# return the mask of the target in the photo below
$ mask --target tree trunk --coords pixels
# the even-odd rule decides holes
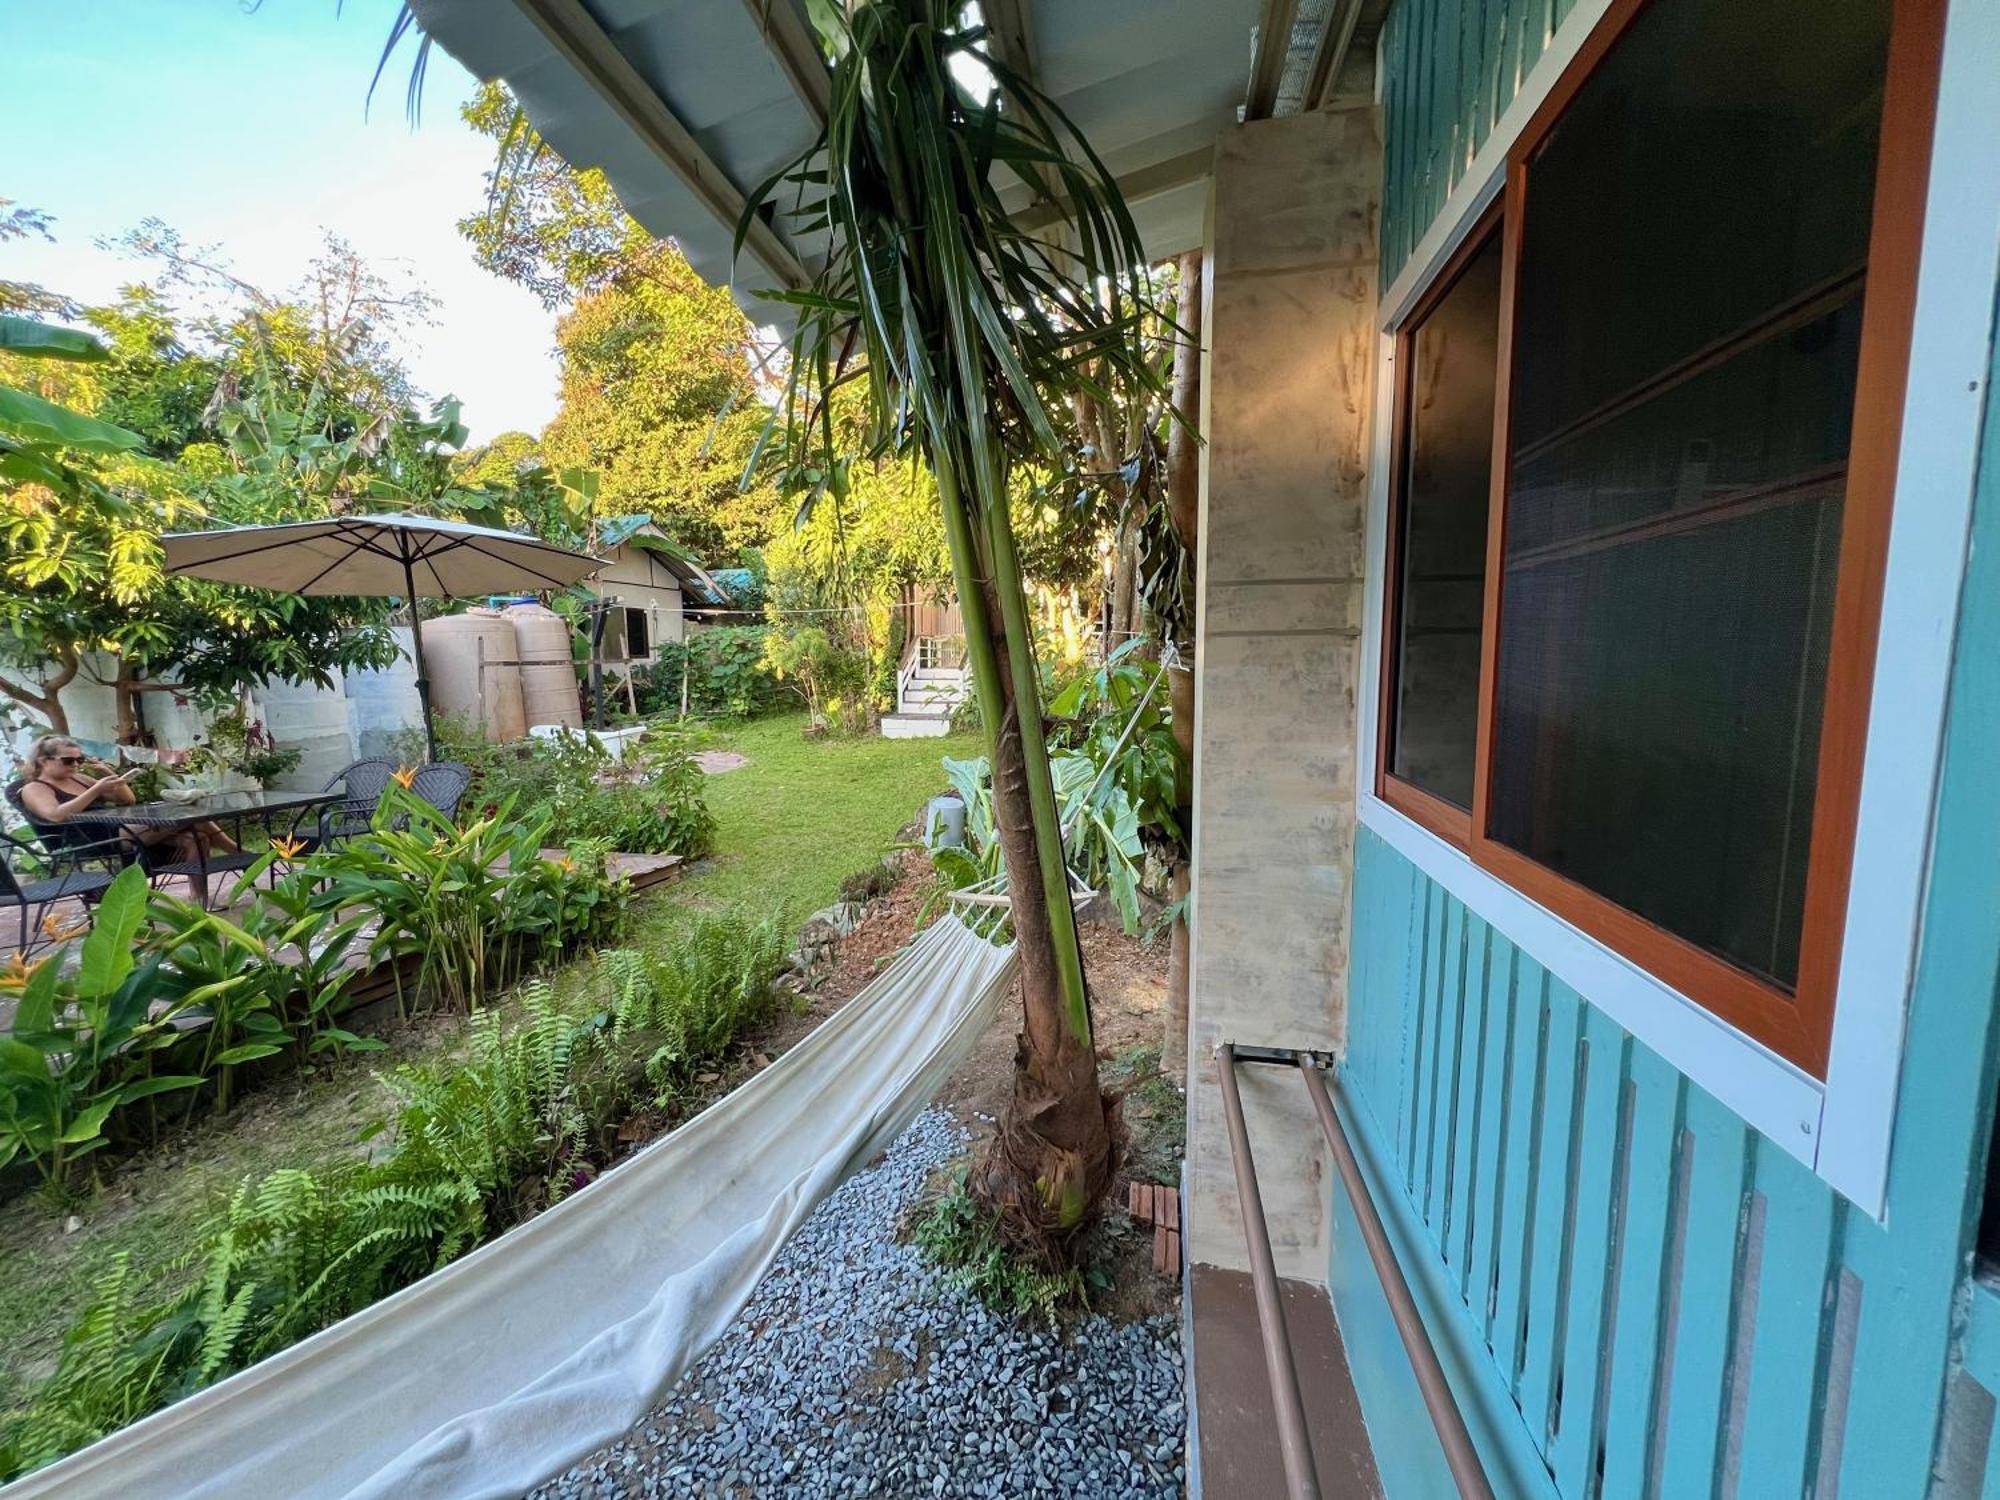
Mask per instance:
[[[10,679],[0,677],[0,692],[43,716],[52,732],[65,735],[71,732],[66,710],[60,699],[60,689],[75,679],[80,669],[80,653],[73,648],[62,648],[56,652],[58,671],[43,678],[40,692],[18,685]]]
[[[121,657],[118,661],[117,675],[114,683],[115,705],[115,743],[132,744],[138,742],[138,714],[136,704],[138,680],[130,664]]]
[[[1009,886],[1017,950],[1021,959],[1022,1029],[1017,1035],[1013,1092],[986,1166],[985,1196],[997,1208],[1015,1243],[1056,1263],[1067,1259],[1068,1248],[1110,1186],[1116,1163],[1111,1108],[1098,1084],[1094,1046],[1087,1033],[1080,1038],[1066,1017],[1050,903],[1041,884],[1019,704],[1010,691],[993,750],[994,814]]]
[[[1180,257],[1177,320],[1184,332],[1174,356],[1173,402],[1182,419],[1170,425],[1166,458],[1169,514],[1173,528],[1190,561],[1187,580],[1193,588],[1198,547],[1199,438],[1189,425],[1196,421],[1200,399],[1201,291],[1202,255],[1192,250]],[[1191,934],[1186,907],[1171,930],[1166,1002],[1163,1015],[1162,1070],[1169,1078],[1180,1078],[1186,1071],[1189,1018]],[[1191,800],[1194,757],[1194,686],[1190,662],[1169,671],[1172,730],[1187,779],[1176,799],[1188,837],[1192,838]],[[1191,873],[1185,860],[1172,873],[1172,897],[1181,902],[1190,891]]]
[[[1025,602],[1002,485],[994,474],[983,488],[1001,498],[980,529],[976,493],[940,454],[935,468],[943,518],[961,606],[967,653],[988,733],[996,822],[1021,967],[1023,1030],[1018,1034],[1014,1094],[977,1183],[1012,1243],[1049,1263],[1061,1263],[1109,1185],[1116,1158],[1110,1108],[1098,1084],[1084,982],[1053,803]]]

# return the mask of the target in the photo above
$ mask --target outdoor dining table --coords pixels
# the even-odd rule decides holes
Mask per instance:
[[[206,822],[231,823],[237,843],[242,844],[245,823],[259,823],[272,834],[281,822],[289,829],[300,817],[341,800],[339,791],[292,791],[246,790],[203,793],[184,801],[157,801],[121,806],[100,805],[68,816],[71,825],[139,827],[184,830]],[[201,846],[196,864],[204,884],[210,868],[205,845]]]

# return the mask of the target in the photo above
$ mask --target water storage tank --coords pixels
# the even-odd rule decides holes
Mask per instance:
[[[459,614],[424,622],[424,642],[434,708],[439,715],[460,718],[483,726],[487,740],[501,743],[524,739],[527,727],[514,626],[501,612],[477,607]]]
[[[514,628],[520,662],[526,724],[531,728],[548,724],[580,729],[583,723],[576,674],[573,664],[570,626],[561,616],[538,602],[510,606],[505,613]]]

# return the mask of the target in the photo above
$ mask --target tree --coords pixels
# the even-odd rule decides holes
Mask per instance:
[[[158,286],[128,286],[113,305],[83,312],[94,333],[11,320],[12,338],[0,338],[0,468],[0,623],[6,630],[0,690],[66,730],[59,690],[108,656],[121,737],[137,732],[140,696],[163,691],[219,703],[250,685],[280,678],[329,684],[342,668],[387,665],[397,654],[380,601],[295,598],[163,575],[159,534],[212,521],[252,523],[312,518],[365,500],[373,469],[398,440],[409,446],[408,382],[386,343],[391,328],[429,306],[422,292],[394,287],[333,238],[294,292],[276,297],[237,278],[211,250],[190,247],[161,223],[148,222],[121,243],[160,268]],[[210,301],[209,310],[185,318],[159,288]]]
[[[67,300],[37,285],[0,278],[0,313],[29,314],[51,317],[66,315],[72,309]],[[32,238],[53,241],[49,228],[53,218],[45,212],[22,205],[7,197],[0,197],[0,246],[17,239]]]
[[[626,214],[601,171],[574,169],[546,147],[502,83],[486,82],[460,112],[467,124],[496,142],[496,161],[488,176],[488,210],[461,220],[457,226],[483,268],[529,289],[552,311],[609,285],[656,242]]]
[[[481,265],[531,290],[548,308],[568,307],[557,331],[563,369],[561,410],[539,441],[551,469],[588,468],[599,475],[599,514],[649,514],[678,546],[710,561],[768,543],[791,517],[771,485],[742,486],[741,479],[769,412],[757,382],[761,357],[754,330],[724,290],[707,286],[672,243],[655,239],[626,215],[600,171],[574,169],[547,148],[502,85],[489,83],[462,110],[466,122],[496,143],[496,160],[488,176],[488,211],[459,222]]]
[[[740,481],[769,415],[755,385],[749,354],[753,330],[726,290],[707,286],[672,244],[655,243],[630,256],[610,283],[584,296],[557,326],[562,362],[562,406],[540,441],[551,466],[587,468],[599,474],[599,514],[650,514],[673,541],[697,556],[714,558],[768,542],[791,514],[769,482],[743,489]]]
[[[1010,473],[1033,460],[1059,464],[1063,446],[1050,413],[1075,397],[1157,378],[1140,336],[1143,251],[1114,180],[1052,101],[985,51],[982,30],[960,28],[953,0],[873,0],[850,9],[818,4],[811,11],[834,69],[826,127],[784,180],[755,193],[744,218],[773,208],[801,233],[829,236],[828,262],[807,291],[777,294],[799,313],[782,416],[787,473],[811,495],[843,493],[851,466],[836,448],[827,400],[865,369],[871,454],[919,453],[934,475],[994,770],[994,803],[1022,972],[1023,1022],[1011,1102],[978,1183],[1018,1241],[1053,1257],[1065,1254],[1109,1186],[1115,1161],[1112,1109],[1098,1085],[1088,1003],[1043,725],[1033,641],[1010,505]],[[1039,186],[1058,223],[1047,240],[1018,231],[991,182],[999,169]],[[972,99],[952,74],[960,56],[984,65],[996,83],[989,100]]]

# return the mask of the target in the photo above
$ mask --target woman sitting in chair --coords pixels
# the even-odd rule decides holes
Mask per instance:
[[[126,781],[140,769],[136,766],[121,774],[105,763],[90,760],[72,738],[52,733],[39,738],[29,750],[18,795],[23,810],[35,824],[59,827],[75,816],[103,805],[128,807],[138,800]],[[212,851],[238,852],[240,847],[217,823],[205,822],[183,830],[129,825],[120,831],[141,846],[149,865],[162,862],[161,856],[184,862],[204,861]]]

